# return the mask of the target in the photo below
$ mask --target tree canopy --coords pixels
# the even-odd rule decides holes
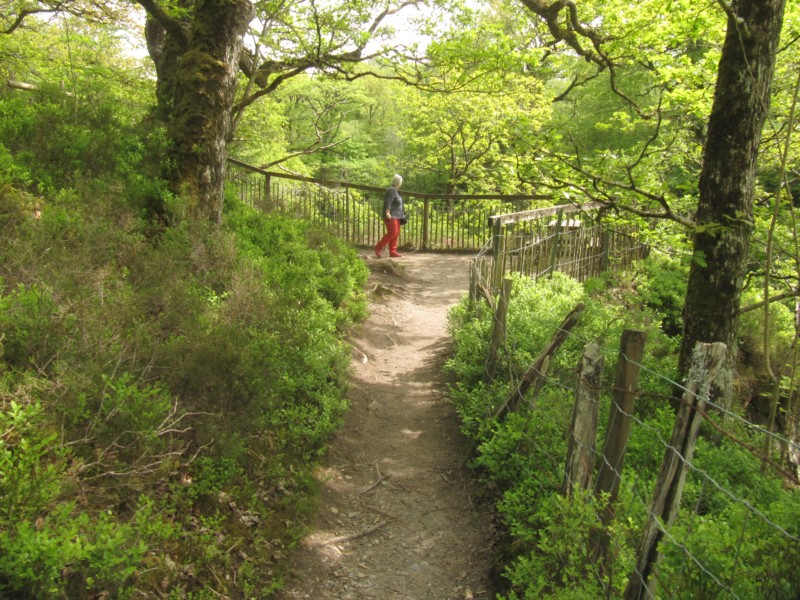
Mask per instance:
[[[26,473],[7,497],[37,488],[31,510],[8,506],[0,549],[16,548],[12,558],[0,557],[0,590],[25,585],[7,573],[27,570],[41,598],[69,571],[55,552],[38,555],[48,582],[18,561],[40,525],[56,546],[76,538],[75,525],[132,570],[147,559],[145,547],[113,541],[113,515],[98,517],[87,505],[123,507],[126,531],[142,531],[143,544],[176,543],[180,509],[192,509],[212,520],[218,492],[239,486],[241,502],[277,501],[279,486],[303,488],[303,477],[291,471],[315,455],[339,418],[346,361],[338,339],[363,308],[360,287],[367,275],[352,250],[298,222],[259,215],[225,195],[227,158],[286,173],[383,187],[402,173],[405,189],[424,194],[535,194],[548,204],[599,202],[608,224],[636,224],[652,253],[627,282],[615,280],[602,313],[609,328],[628,313],[659,332],[661,359],[681,379],[697,342],[724,342],[729,350],[725,381],[715,392],[729,410],[759,412],[764,429],[796,440],[798,426],[798,333],[800,258],[796,212],[800,183],[797,103],[800,96],[800,4],[776,0],[723,0],[701,6],[687,0],[422,1],[140,0],[129,2],[14,0],[0,11],[0,57],[8,75],[0,97],[0,370],[2,464]],[[158,472],[170,481],[165,538],[146,528]],[[238,431],[212,449],[208,427],[215,397],[225,404]],[[251,442],[275,475],[266,492],[249,475],[255,459],[243,449]],[[201,552],[207,533],[197,526],[185,556],[212,566],[218,558]],[[556,280],[546,285],[573,298],[604,288],[605,280],[579,286]],[[470,336],[484,326],[461,315],[466,355],[480,345]],[[789,451],[766,442],[762,456],[788,466]],[[466,228],[484,230],[470,219],[471,204],[452,199]],[[92,573],[71,578],[68,589],[90,593]],[[70,545],[76,565],[92,563],[91,551]],[[671,416],[665,404],[651,408],[660,428]],[[129,571],[105,579],[123,594]],[[64,502],[66,489],[90,489],[76,501]],[[460,356],[455,365],[466,380],[474,374]],[[20,453],[18,430],[36,442]],[[137,478],[115,489],[118,473]],[[179,483],[200,476],[206,489]],[[147,57],[129,51],[134,38]],[[486,387],[465,399],[468,409]],[[263,370],[262,356],[276,368]]]

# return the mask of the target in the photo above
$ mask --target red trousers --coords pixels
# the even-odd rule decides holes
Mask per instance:
[[[384,218],[383,220],[386,228],[386,234],[381,239],[375,247],[376,251],[380,252],[384,247],[388,245],[390,254],[396,253],[400,230],[400,226],[399,219],[389,218]]]

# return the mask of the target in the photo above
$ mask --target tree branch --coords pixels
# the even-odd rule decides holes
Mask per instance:
[[[251,104],[260,97],[273,92],[282,83],[312,68],[333,71],[342,75],[350,81],[366,74],[351,75],[345,72],[341,65],[361,63],[384,55],[386,51],[364,54],[364,49],[385,19],[400,12],[403,8],[419,5],[419,0],[411,0],[402,2],[393,8],[387,8],[373,18],[366,31],[368,35],[356,43],[354,50],[342,51],[347,42],[332,44],[334,31],[328,40],[323,39],[323,25],[315,3],[311,1],[312,15],[313,42],[303,44],[303,35],[292,26],[287,24],[305,55],[286,60],[267,60],[257,64],[257,55],[243,53],[239,65],[243,73],[250,78],[264,92],[258,92],[240,101],[239,108]],[[384,78],[403,80],[398,77]],[[154,0],[142,0],[150,3]]]
[[[349,138],[341,140],[325,145],[317,145],[317,143],[313,144],[305,149],[294,152],[279,159],[259,166],[259,168],[266,170],[279,165],[290,160],[290,159],[305,155],[312,154],[319,151],[329,149],[337,146],[348,140]]]
[[[572,90],[585,84],[591,81],[599,76],[599,72],[595,72],[593,75],[585,77],[581,79],[578,75],[575,76],[566,89],[552,100],[553,103],[564,101],[569,94]]]
[[[647,120],[652,116],[642,110],[637,103],[620,89],[617,84],[616,64],[603,50],[603,43],[612,38],[600,35],[594,28],[585,25],[580,21],[575,0],[556,0],[548,6],[544,0],[521,0],[524,6],[543,20],[554,39],[565,43],[588,62],[595,64],[599,70],[607,70],[609,74],[609,81],[612,92],[628,104],[637,114],[641,118]],[[560,21],[560,15],[563,10],[567,11],[566,26]],[[591,46],[585,46],[581,43],[581,39],[587,40]]]
[[[632,172],[633,168],[641,159],[641,154],[632,165],[627,165],[628,183],[614,181],[590,172],[580,164],[576,164],[561,155],[538,150],[551,157],[587,179],[591,182],[592,188],[574,182],[561,179],[553,175],[550,176],[559,186],[552,186],[544,182],[536,182],[539,187],[543,185],[552,189],[574,189],[595,201],[607,206],[646,218],[654,218],[671,220],[689,229],[694,229],[695,222],[674,212],[666,198],[662,195],[652,193],[636,185]],[[663,211],[653,211],[621,203],[603,188],[616,189],[635,194],[657,204],[662,207]],[[580,161],[580,154],[576,151],[575,155]],[[517,138],[524,143],[530,146],[527,141]]]
[[[737,311],[737,315],[745,314],[745,313],[765,307],[767,305],[783,300],[800,296],[800,287],[789,291],[780,293],[770,297],[767,299],[740,309]]]
[[[2,31],[3,34],[10,34],[20,27],[24,20],[28,17],[36,14],[61,12],[63,4],[59,2],[52,7],[32,10],[21,10],[14,21],[6,30]]]
[[[159,3],[154,0],[136,0],[147,12],[152,19],[157,22],[167,31],[172,35],[176,36],[185,44],[188,40],[186,34],[181,22],[170,15],[166,11]]]
[[[725,0],[717,0],[717,2],[727,15],[729,19],[735,23],[737,29],[744,39],[750,39],[751,35],[746,23],[743,19],[736,14],[731,4]]]

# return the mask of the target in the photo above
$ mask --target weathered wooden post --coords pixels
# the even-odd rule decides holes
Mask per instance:
[[[550,359],[557,351],[566,339],[570,331],[577,323],[585,305],[580,302],[565,318],[550,341],[531,364],[519,382],[495,411],[495,416],[501,418],[516,406],[526,393],[542,379]]]
[[[245,178],[240,176],[238,181],[239,199],[244,203],[246,203],[246,199],[247,181]],[[237,175],[239,175],[239,171],[237,168]]]
[[[595,556],[603,565],[607,554],[610,541],[605,529],[615,516],[613,506],[618,494],[624,462],[624,458],[630,433],[636,393],[646,338],[644,331],[632,330],[624,330],[621,338],[609,419],[602,456],[594,489],[596,496],[608,494],[608,504],[601,510],[600,517],[602,527],[593,540]]]
[[[563,496],[570,497],[575,489],[586,490],[590,486],[594,468],[594,458],[599,408],[600,383],[602,374],[603,358],[598,345],[589,342],[584,348],[583,355],[578,366],[578,374],[567,453],[565,475],[562,491]]]
[[[430,241],[429,238],[430,216],[430,198],[425,198],[423,202],[423,215],[422,234],[421,249],[428,249]]]
[[[604,229],[601,235],[601,242],[599,258],[599,273],[608,270],[610,263],[610,257],[612,242],[612,237],[610,233]]]
[[[477,258],[470,259],[469,274],[469,300],[473,302],[477,301],[477,281],[478,277],[477,270]]]
[[[659,558],[658,545],[663,536],[663,529],[672,525],[679,510],[686,474],[692,459],[701,419],[701,411],[704,406],[712,384],[719,385],[716,381],[725,359],[726,345],[720,342],[712,343],[698,343],[694,350],[685,393],[682,398],[671,439],[665,453],[654,494],[654,498],[644,530],[636,565],[627,585],[624,596],[625,600],[637,600],[655,597],[653,590],[649,589],[648,580]]]
[[[494,219],[492,227],[492,246],[493,272],[491,282],[491,289],[492,293],[498,292],[503,273],[503,258],[501,250],[501,245],[503,241],[502,232],[502,224],[500,219]]]
[[[552,243],[550,247],[549,266],[548,277],[551,277],[558,263],[559,255],[562,219],[563,219],[563,208],[558,211],[554,230],[552,233]]]
[[[494,314],[490,342],[490,346],[483,377],[483,383],[490,383],[494,378],[497,360],[500,347],[505,345],[506,339],[506,326],[508,306],[513,282],[508,278],[503,280],[502,286],[496,310]]]
[[[346,241],[351,242],[354,240],[355,234],[355,221],[353,218],[353,214],[351,210],[349,188],[345,187],[345,206],[344,217],[345,221],[344,226],[344,236]]]
[[[641,361],[643,356],[646,335],[643,331],[633,330],[625,330],[622,335],[608,426],[603,451],[603,461],[599,467],[595,492],[600,493],[610,493],[612,503],[617,495],[624,461],[624,457],[630,432]]]

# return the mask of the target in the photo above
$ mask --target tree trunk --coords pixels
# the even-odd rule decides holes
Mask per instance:
[[[684,326],[679,358],[679,371],[685,375],[690,363],[692,350],[698,342],[721,342],[727,344],[728,354],[720,389],[714,391],[711,398],[730,398],[736,351],[735,336],[738,311],[753,221],[752,215],[756,163],[762,128],[770,104],[770,88],[786,0],[741,0],[733,3],[719,65],[715,95],[709,122],[702,170],[699,183],[699,197],[693,255],[684,310]]]
[[[253,4],[248,0],[198,0],[189,5],[180,3],[191,12],[186,19],[179,21],[152,15],[146,30],[149,51],[157,70],[158,117],[165,122],[171,143],[171,168],[168,174],[172,191],[186,198],[193,216],[217,223],[221,220],[227,148],[243,35],[254,14]]]

